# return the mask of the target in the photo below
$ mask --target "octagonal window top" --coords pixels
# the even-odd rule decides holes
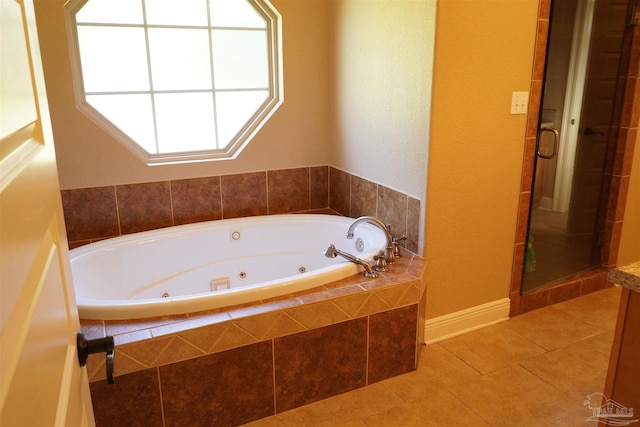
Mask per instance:
[[[65,6],[70,37],[76,99],[79,108],[149,165],[235,158],[283,101],[280,15],[267,0],[72,0]]]

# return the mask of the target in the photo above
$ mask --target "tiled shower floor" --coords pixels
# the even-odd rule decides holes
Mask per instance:
[[[417,371],[248,424],[253,427],[272,426],[406,427],[415,426],[593,426],[597,423],[586,420],[592,413],[583,403],[589,394],[603,391],[618,308],[620,287],[613,287],[515,317],[505,322],[427,346],[424,351]]]
[[[530,234],[534,237],[533,246],[537,255],[537,267],[535,271],[526,273],[524,277],[523,288],[525,292],[572,275],[591,267],[591,257],[593,233],[571,235],[566,231],[567,227],[568,213],[558,213],[535,208],[532,213]]]

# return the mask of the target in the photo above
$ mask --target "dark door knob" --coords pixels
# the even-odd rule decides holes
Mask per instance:
[[[112,336],[107,336],[102,338],[87,340],[81,332],[77,332],[77,346],[78,360],[81,367],[85,366],[89,354],[102,353],[106,353],[106,372],[108,384],[113,384],[114,358],[115,347],[114,346],[114,340]]]
[[[597,135],[604,136],[604,133],[595,131],[592,129],[588,127],[586,129],[585,127],[583,134],[586,136]]]

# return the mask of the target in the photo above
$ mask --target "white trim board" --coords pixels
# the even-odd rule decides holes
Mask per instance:
[[[456,312],[448,314],[435,318],[426,320],[424,333],[426,344],[431,344],[469,332],[507,320],[509,319],[510,303],[509,297],[476,306]]]

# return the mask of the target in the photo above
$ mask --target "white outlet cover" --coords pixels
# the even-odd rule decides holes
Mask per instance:
[[[512,92],[511,110],[511,114],[527,114],[529,92]]]

